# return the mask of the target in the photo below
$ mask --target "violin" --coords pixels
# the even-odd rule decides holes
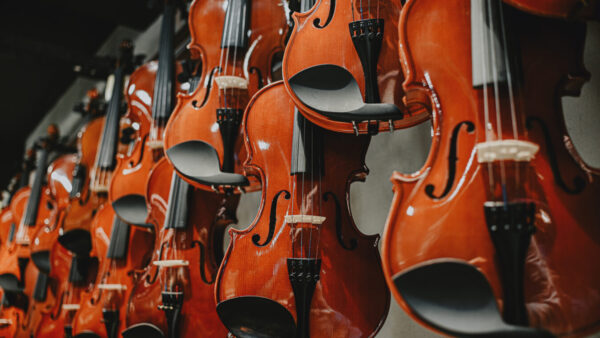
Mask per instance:
[[[65,216],[60,225],[60,231],[59,242],[70,251],[81,256],[88,255],[91,249],[91,241],[89,228],[96,210],[107,198],[110,181],[116,166],[116,153],[127,151],[119,141],[119,124],[122,107],[122,101],[126,76],[132,69],[133,45],[129,40],[123,40],[120,45],[114,72],[107,82],[107,88],[111,88],[109,102],[107,108],[96,91],[89,92],[89,102],[85,112],[93,118],[79,131],[77,143],[78,153],[75,166],[72,173],[73,178],[70,196],[70,204],[65,212]],[[105,116],[100,115],[106,110]]]
[[[0,277],[0,291],[1,295],[0,312],[0,335],[8,337],[14,337],[21,324],[28,306],[28,301],[27,297],[23,292],[23,283],[20,283],[21,277],[24,273],[25,265],[22,260],[13,260],[8,250],[15,238],[16,226],[10,205],[16,192],[29,183],[30,173],[33,169],[35,164],[35,151],[31,148],[26,151],[26,156],[22,164],[21,172],[16,175],[11,181],[8,188],[8,196],[4,195],[3,206],[4,206],[0,212],[0,259],[3,263],[4,270]]]
[[[214,297],[214,283],[216,274],[223,252],[223,234],[226,227],[234,221],[239,195],[226,196],[199,189],[195,189],[178,176],[164,157],[155,166],[148,180],[147,200],[149,213],[148,220],[158,230],[151,263],[138,280],[130,298],[127,317],[128,329],[123,332],[123,337],[137,337],[144,333],[153,332],[162,337],[186,337],[201,334],[208,337],[226,337],[227,331],[218,319]]]
[[[406,78],[403,86],[408,96],[426,98],[422,105],[431,107],[433,116],[432,148],[423,169],[411,175],[395,173],[392,178],[395,193],[382,242],[383,266],[387,281],[397,301],[408,314],[427,327],[452,336],[507,335],[533,336],[566,335],[580,336],[599,330],[600,300],[593,296],[600,291],[600,265],[588,258],[600,256],[599,218],[594,201],[598,195],[598,169],[588,166],[578,154],[569,137],[564,123],[560,97],[577,95],[590,76],[581,63],[586,24],[525,13],[511,6],[513,1],[420,1],[408,0],[403,9],[399,27],[402,64]],[[440,25],[440,19],[451,24]]]
[[[344,0],[338,1],[302,0],[296,2],[299,6],[291,6],[294,28],[288,42],[283,61],[283,76],[287,91],[300,111],[312,122],[326,129],[342,133],[369,134],[409,127],[429,119],[428,111],[417,106],[410,110],[402,101],[404,94],[402,87],[402,70],[398,56],[398,45],[397,26],[402,6],[399,0]]]
[[[369,135],[356,136],[331,132],[318,127],[302,117],[281,81],[262,89],[250,102],[243,121],[244,138],[248,156],[245,165],[246,174],[257,178],[262,184],[261,210],[252,225],[242,231],[230,230],[231,241],[219,270],[215,287],[218,315],[231,333],[237,337],[269,336],[274,337],[372,337],[379,331],[388,312],[390,297],[381,268],[381,263],[377,247],[378,235],[368,236],[361,233],[354,223],[349,208],[349,188],[353,182],[364,181],[368,171],[363,161],[370,141]]]
[[[73,176],[77,162],[77,154],[68,154],[60,157],[52,163],[48,170],[47,182],[58,212],[57,222],[40,228],[34,236],[31,252],[32,261],[38,269],[49,277],[48,290],[54,297],[54,302],[51,307],[42,313],[42,318],[35,334],[36,337],[54,337],[64,334],[70,336],[71,321],[75,312],[79,306],[79,297],[86,284],[88,270],[92,270],[93,264],[87,254],[73,254],[58,242],[60,226],[71,203],[79,203],[72,200]]]
[[[48,284],[50,279],[46,273],[40,272],[36,266],[30,258],[30,250],[35,233],[46,225],[56,222],[57,212],[56,205],[45,182],[49,153],[56,144],[58,138],[57,129],[49,127],[49,135],[36,142],[36,167],[32,186],[19,189],[14,198],[11,207],[15,222],[19,224],[16,231],[14,239],[7,248],[8,254],[6,258],[9,263],[2,267],[8,267],[13,270],[2,271],[2,274],[11,274],[16,283],[14,291],[22,291],[29,300],[23,320],[18,325],[16,335],[18,337],[31,335],[36,331],[44,314],[54,303],[54,296],[48,293]],[[10,290],[5,288],[5,292]]]
[[[175,61],[174,37],[176,6],[173,1],[165,1],[161,29],[159,53],[158,60],[147,63],[136,69],[130,79],[126,97],[128,106],[128,112],[123,118],[121,130],[135,129],[129,138],[134,140],[131,151],[118,156],[116,169],[112,179],[109,191],[109,199],[118,215],[130,224],[143,225],[147,215],[145,200],[146,181],[153,166],[163,155],[163,139],[164,129],[174,106],[175,95],[183,90],[181,82],[177,80],[176,74],[182,73],[181,63]]]
[[[125,329],[127,306],[128,300],[134,286],[137,272],[149,263],[154,236],[150,229],[132,226],[124,222],[118,217],[109,203],[105,202],[98,210],[91,225],[92,240],[92,249],[90,256],[98,258],[98,270],[97,277],[92,290],[81,295],[80,306],[75,315],[73,321],[72,332],[74,337],[118,337],[120,332]]]
[[[242,115],[250,97],[277,75],[273,69],[281,58],[287,25],[284,9],[281,2],[266,0],[250,0],[229,1],[225,0],[205,1],[196,0],[191,4],[188,21],[192,40],[188,46],[193,59],[198,59],[202,65],[195,74],[195,81],[201,84],[190,94],[180,94],[175,108],[165,130],[164,143],[168,160],[181,176],[196,188],[230,193],[244,189],[248,191],[257,190],[259,186],[242,175],[241,161],[245,156],[240,131]]]
[[[14,337],[19,326],[24,316],[24,311],[27,307],[25,303],[26,299],[21,291],[17,290],[11,290],[8,284],[11,281],[3,275],[0,279],[0,336],[7,337]],[[15,226],[13,222],[13,217],[9,207],[5,207],[0,212],[0,237],[2,249],[8,245],[14,236]],[[6,252],[0,249],[0,252]],[[14,284],[13,288],[18,286]]]

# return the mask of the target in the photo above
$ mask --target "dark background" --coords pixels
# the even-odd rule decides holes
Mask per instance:
[[[16,172],[23,156],[24,144],[27,137],[79,74],[74,72],[75,66],[88,63],[105,40],[118,25],[141,31],[145,30],[156,18],[161,11],[146,0],[111,0],[93,1],[71,0],[61,1],[35,0],[31,1],[13,0],[0,1],[0,106],[2,110],[0,118],[0,141],[2,145],[2,161],[0,167],[0,189],[5,188],[12,175]]]

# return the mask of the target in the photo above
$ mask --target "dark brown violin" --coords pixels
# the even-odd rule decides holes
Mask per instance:
[[[349,210],[349,188],[354,181],[364,181],[368,171],[363,162],[371,137],[333,133],[317,127],[302,117],[287,94],[281,81],[267,87],[257,94],[249,104],[243,123],[243,129],[248,155],[245,163],[247,174],[258,178],[263,186],[261,208],[255,222],[244,231],[230,230],[231,240],[218,274],[215,289],[218,304],[217,310],[222,321],[236,337],[268,336],[273,337],[372,337],[380,329],[387,314],[390,298],[382,272],[377,246],[378,236],[366,236],[356,228]]]
[[[116,164],[115,158],[118,152],[126,151],[120,144],[118,137],[125,78],[131,69],[133,47],[130,41],[124,40],[120,46],[115,70],[109,79],[111,93],[105,116],[98,117],[104,106],[97,93],[91,92],[90,101],[86,110],[88,115],[95,116],[78,134],[78,157],[72,174],[73,178],[70,196],[70,204],[61,223],[60,243],[71,252],[81,255],[87,255],[91,249],[91,242],[89,228],[97,208],[106,200],[109,186]]]
[[[236,208],[239,197],[235,195],[227,197],[191,187],[176,174],[166,159],[161,159],[154,168],[148,182],[148,190],[147,197],[149,212],[148,222],[158,229],[152,262],[138,281],[130,298],[127,319],[128,329],[122,333],[124,337],[137,337],[145,333],[154,332],[156,337],[186,337],[190,336],[223,337],[227,336],[227,331],[218,319],[214,297],[214,284],[216,273],[223,253],[222,242],[224,230],[233,221],[232,212]]]
[[[147,213],[145,201],[146,184],[148,176],[154,165],[163,155],[163,136],[165,126],[173,109],[176,94],[182,91],[182,83],[175,78],[182,70],[181,63],[175,61],[174,35],[176,7],[173,1],[165,1],[161,31],[158,61],[152,61],[145,64],[134,71],[130,78],[127,93],[128,113],[123,117],[122,130],[134,130],[130,137],[134,142],[130,152],[118,155],[118,163],[110,185],[109,198],[117,214],[124,220],[132,224],[142,225],[146,222]]]
[[[421,109],[410,111],[403,104],[402,76],[398,53],[397,26],[401,8],[400,0],[343,0],[339,1],[301,0],[293,16],[294,27],[287,46],[283,63],[283,75],[287,90],[303,114],[312,122],[326,129],[342,133],[369,134],[412,126],[429,118],[428,111]]]
[[[283,49],[286,26],[285,12],[281,2],[268,0],[250,0],[230,1],[223,0],[207,1],[195,0],[190,7],[189,18],[191,41],[188,47],[193,57],[201,61],[201,77],[195,80],[200,83],[192,94],[179,96],[177,105],[165,131],[165,146],[167,158],[182,177],[195,187],[207,190],[231,191],[233,187],[258,190],[257,182],[250,182],[243,176],[241,162],[245,157],[240,131],[242,115],[250,97],[275,76],[273,69]]]
[[[421,103],[433,109],[433,145],[425,166],[413,175],[393,174],[395,195],[384,235],[382,253],[387,281],[400,305],[414,318],[429,328],[454,336],[549,336],[581,336],[598,330],[600,319],[600,264],[593,257],[600,257],[600,220],[595,201],[599,193],[598,170],[590,167],[578,156],[565,128],[560,97],[577,94],[589,75],[581,64],[585,27],[582,23],[546,18],[525,13],[500,1],[438,1],[408,0],[403,10],[399,28],[402,64],[406,75],[405,92],[413,97],[428,98]]]
[[[73,323],[73,337],[103,337],[116,338],[126,326],[127,303],[135,283],[136,273],[149,263],[154,236],[150,229],[132,226],[124,222],[117,216],[109,203],[104,203],[96,214],[91,226],[92,240],[92,251],[91,255],[99,259],[97,279],[91,292],[84,293],[81,298],[80,307],[77,311]]]

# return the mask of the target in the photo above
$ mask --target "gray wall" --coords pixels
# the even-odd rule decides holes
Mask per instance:
[[[388,211],[393,196],[390,176],[394,170],[409,173],[417,171],[425,160],[429,148],[431,131],[428,123],[411,129],[383,134],[374,137],[367,156],[366,162],[371,171],[365,183],[355,183],[351,189],[352,212],[359,228],[366,234],[382,234]],[[585,62],[588,69],[592,74],[592,81],[586,84],[580,98],[565,98],[563,102],[568,128],[577,149],[588,163],[596,167],[600,167],[600,139],[597,134],[600,129],[600,61],[600,23],[590,24],[586,47]],[[398,337],[435,337],[436,335],[412,321],[399,307],[393,299],[387,321],[377,337],[385,338]],[[251,223],[256,213],[260,199],[260,192],[243,195],[238,212],[239,228],[244,228]]]

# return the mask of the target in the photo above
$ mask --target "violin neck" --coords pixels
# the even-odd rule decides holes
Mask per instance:
[[[118,67],[114,73],[114,84],[107,110],[107,113],[103,130],[102,139],[98,156],[97,167],[106,170],[112,170],[115,166],[115,157],[117,148],[121,103],[123,93],[124,77],[125,71],[123,67]]]
[[[303,115],[299,113],[296,107],[294,115],[294,123],[292,148],[291,175],[309,175],[313,179],[317,179],[323,175],[324,169],[323,138],[321,129],[306,119]]]
[[[510,48],[511,36],[508,31],[510,27],[506,22],[510,12],[509,8],[498,1],[471,0],[471,34],[472,56],[472,79],[474,88],[478,88],[496,83],[506,83],[510,80],[508,73],[511,68],[516,69],[514,59],[516,53],[512,53]],[[507,59],[510,54],[511,58]]]
[[[44,179],[44,175],[46,171],[46,165],[48,154],[46,149],[40,149],[37,154],[36,169],[33,183],[25,212],[24,224],[28,226],[32,226],[36,224],[36,222],[41,195],[42,188]]]
[[[171,2],[167,2],[164,7],[163,18],[161,28],[158,61],[158,66],[154,89],[154,93],[152,107],[152,115],[154,124],[158,126],[164,126],[166,123],[174,107],[175,97],[175,53],[174,46],[175,16],[176,8]]]
[[[122,221],[119,217],[115,215],[113,221],[109,245],[107,252],[106,257],[111,260],[122,260],[127,257],[130,228],[129,224]]]
[[[190,187],[189,184],[182,179],[174,172],[173,173],[168,203],[168,209],[165,218],[164,229],[183,229],[186,227],[188,219],[188,208]]]
[[[221,43],[221,48],[238,48],[242,49],[247,47],[248,43],[248,37],[246,33],[249,29],[250,13],[250,0],[229,0],[224,23],[223,32]]]

